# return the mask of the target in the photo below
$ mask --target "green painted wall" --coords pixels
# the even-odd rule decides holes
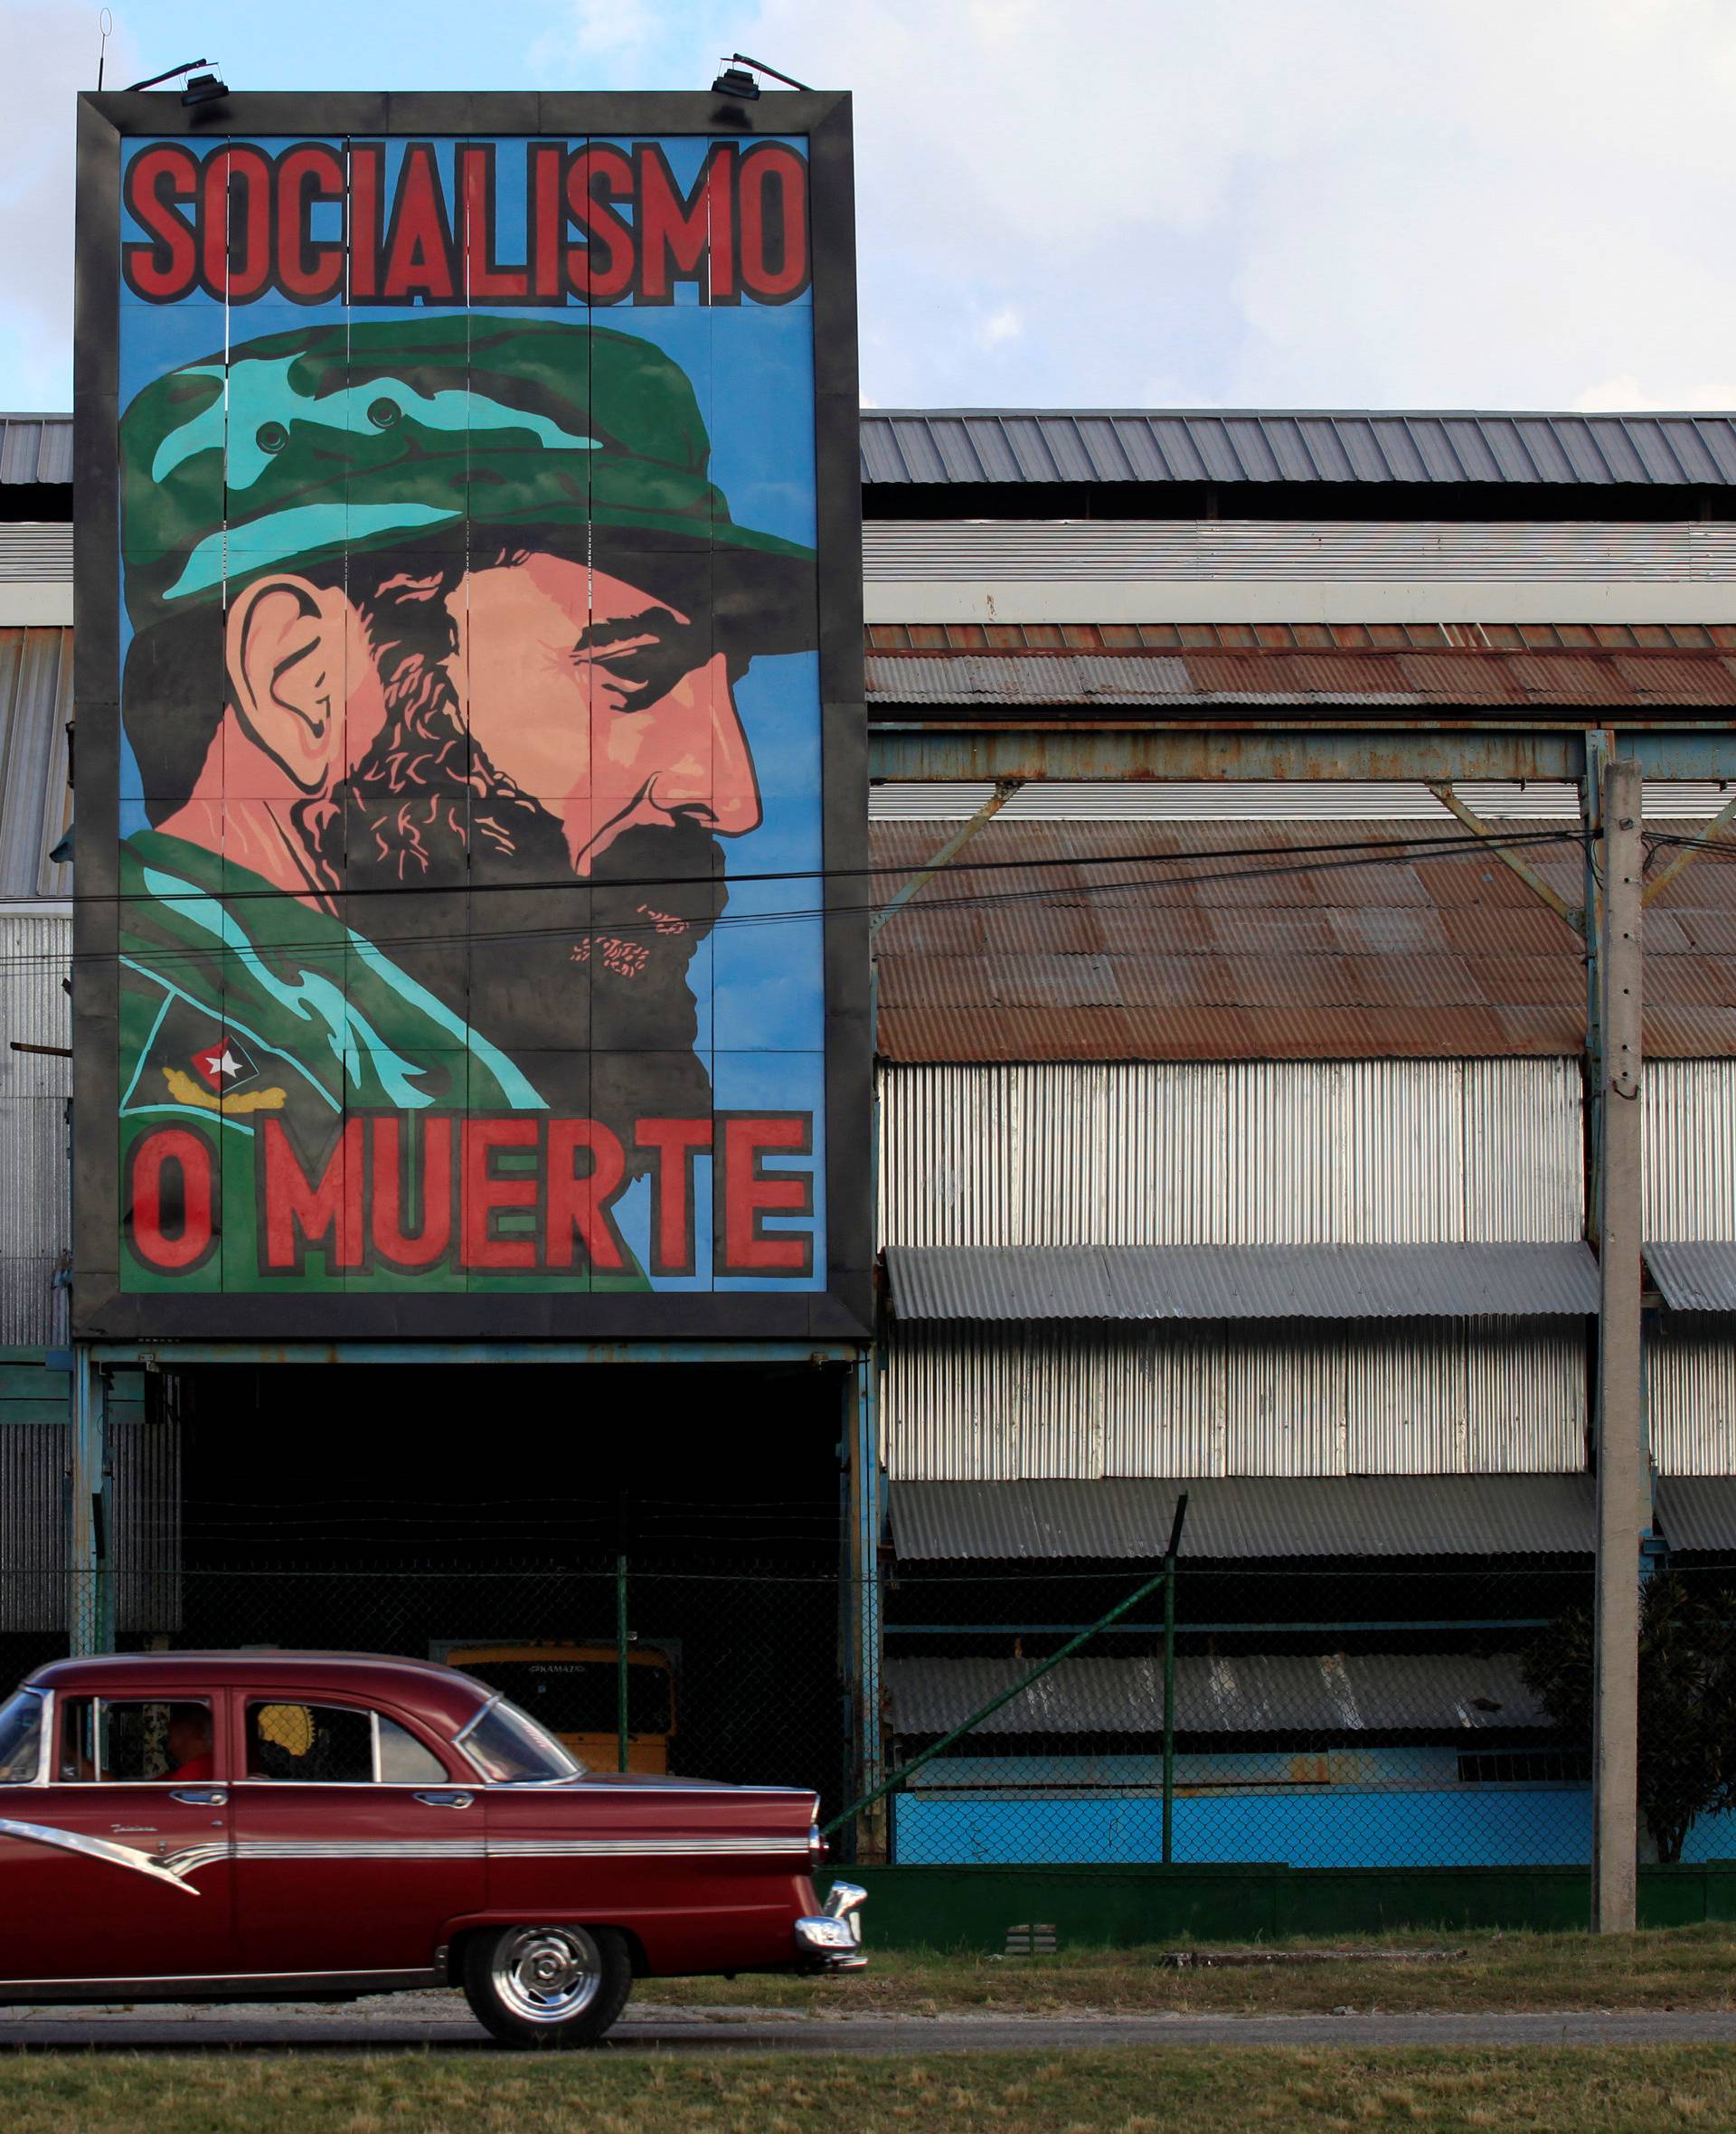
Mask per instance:
[[[1219,1867],[862,1867],[840,1871],[869,1890],[864,1936],[870,1947],[999,1951],[1010,1925],[1052,1923],[1061,1943],[1131,1946],[1179,1940],[1222,1941],[1368,1934],[1401,1928],[1583,1931],[1590,1916],[1590,1872],[1572,1868],[1310,1870],[1250,1864]],[[1641,1866],[1640,1923],[1647,1928],[1736,1919],[1736,1861],[1675,1867]]]

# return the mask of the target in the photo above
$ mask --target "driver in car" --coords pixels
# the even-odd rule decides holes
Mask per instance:
[[[172,1706],[166,1731],[166,1745],[172,1766],[165,1775],[168,1781],[187,1783],[210,1780],[214,1775],[212,1720],[209,1709],[203,1704],[186,1704]]]

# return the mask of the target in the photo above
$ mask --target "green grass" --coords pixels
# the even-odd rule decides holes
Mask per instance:
[[[478,2055],[272,2056],[24,2055],[0,2063],[0,2121],[10,2134],[135,2134],[139,2128],[173,2128],[175,2134],[1249,2134],[1250,2129],[1571,2129],[1571,2134],[1636,2129],[1722,2128],[1736,2123],[1736,2056],[1713,2047],[1509,2051],[1147,2050],[965,2055],[895,2061],[770,2056],[699,2061],[578,2055],[533,2061]]]
[[[677,2005],[798,2010],[814,2014],[938,2014],[953,2012],[1279,2013],[1330,2012],[1342,2007],[1402,2013],[1569,2008],[1720,2009],[1736,2007],[1736,1927],[1720,1924],[1609,1937],[1566,1934],[1433,1931],[1357,1939],[1354,1947],[1388,1950],[1463,1950],[1458,1960],[1412,1964],[1343,1962],[1216,1970],[1165,1969],[1156,1949],[1065,1949],[1055,1956],[1017,1959],[874,1950],[868,1971],[849,1977],[807,1981],[780,1978],[644,1982],[634,1992],[635,2009]]]

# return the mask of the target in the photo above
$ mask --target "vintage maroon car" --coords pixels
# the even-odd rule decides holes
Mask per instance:
[[[460,1982],[480,2021],[502,2042],[530,2046],[591,2044],[620,2014],[635,1977],[860,1969],[860,1890],[839,1883],[822,1908],[810,1878],[822,1853],[812,1792],[588,1771],[525,1714],[472,1677],[432,1663],[371,1657],[271,1651],[156,1654],[58,1661],[37,1671],[0,1710],[0,2001],[315,1999]]]

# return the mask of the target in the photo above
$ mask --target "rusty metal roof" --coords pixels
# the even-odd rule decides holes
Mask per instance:
[[[1001,1481],[893,1481],[890,1490],[890,1516],[897,1554],[902,1562],[1163,1560],[1177,1497],[1184,1488],[1190,1497],[1182,1549],[1184,1560],[1218,1562],[1319,1558],[1590,1554],[1595,1534],[1595,1479],[1587,1474],[1481,1475]]]
[[[1329,1319],[1592,1314],[1599,1307],[1599,1270],[1583,1242],[1355,1246],[1088,1245],[1063,1247],[888,1246],[885,1256],[894,1309],[901,1319],[955,1321],[1226,1319]]]
[[[71,484],[73,474],[73,424],[71,416],[31,414],[0,414],[0,484]]]
[[[1368,1733],[1451,1733],[1549,1727],[1549,1716],[1524,1682],[1519,1654],[1241,1653],[1178,1656],[1175,1667],[1175,1723],[1180,1733],[1333,1734]],[[1162,1658],[1087,1656],[1063,1660],[973,1729],[975,1736],[1158,1733],[1164,1726],[1164,1670]],[[938,1657],[920,1655],[889,1657],[883,1664],[890,1724],[900,1734],[932,1737],[962,1723],[1030,1672],[1031,1660],[1009,1657]],[[929,1767],[929,1784],[945,1786],[945,1761]]]
[[[879,1048],[897,1062],[1196,1060],[1577,1055],[1584,1043],[1583,941],[1496,857],[1470,839],[1432,851],[1416,840],[1456,835],[1451,826],[1413,823],[1038,820],[989,824],[956,867],[929,883],[879,935]],[[1736,1056],[1736,867],[1703,860],[1678,873],[1647,913],[1646,1047],[1656,1057]],[[875,864],[913,870],[929,858],[945,832],[919,819],[871,824]],[[1571,905],[1583,894],[1578,845],[1570,834],[1523,855]],[[1552,824],[1506,825],[1525,836],[1551,836]],[[876,893],[890,896],[899,877],[880,876]],[[989,871],[970,861],[1026,863]]]
[[[1736,485],[1736,416],[1716,413],[1629,413],[1354,411],[1208,411],[875,410],[862,414],[862,464],[864,485],[1252,484],[1720,486]]]
[[[1712,647],[1662,650],[1560,648],[1543,651],[1458,647],[1413,651],[1372,649],[1318,651],[1260,646],[1224,649],[1186,648],[1178,653],[938,650],[869,651],[866,661],[870,715],[903,708],[1048,706],[1093,711],[1108,706],[1185,708],[1269,705],[1598,707],[1736,706],[1736,653]]]

